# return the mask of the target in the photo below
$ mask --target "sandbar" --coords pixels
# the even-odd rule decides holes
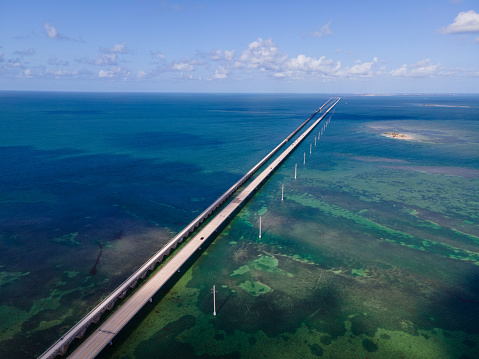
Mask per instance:
[[[414,138],[413,136],[406,134],[399,133],[395,132],[386,132],[382,134],[384,135],[384,136],[397,139],[408,140],[413,140]]]

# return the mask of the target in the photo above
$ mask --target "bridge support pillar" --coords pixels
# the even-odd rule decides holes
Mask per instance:
[[[97,323],[98,323],[101,317],[101,314],[103,313],[98,313],[97,315],[93,317],[92,322],[96,324]]]
[[[65,355],[68,349],[69,345],[69,343],[65,343],[60,349],[59,353],[61,356]]]
[[[87,328],[87,326],[86,326],[78,332],[76,336],[76,338],[81,339],[83,337],[86,332]]]
[[[115,302],[114,300],[112,301],[108,304],[106,308],[109,310],[112,310],[114,306]]]

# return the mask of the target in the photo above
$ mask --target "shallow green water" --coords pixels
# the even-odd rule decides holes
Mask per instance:
[[[120,335],[114,345],[103,352],[101,358],[362,358],[477,358],[479,349],[479,250],[479,184],[477,167],[464,165],[471,153],[477,154],[477,137],[469,136],[469,142],[449,131],[460,143],[443,142],[443,133],[427,132],[428,141],[424,142],[425,130],[419,127],[417,138],[412,141],[385,138],[377,130],[378,123],[362,123],[358,135],[366,142],[340,146],[346,125],[334,119],[309,155],[310,138],[282,167],[239,214],[165,297],[156,301]],[[396,120],[390,125],[394,131],[414,133],[416,126],[407,121]],[[217,316],[213,317],[212,285],[216,285]],[[444,122],[429,120],[428,128],[444,126]],[[262,237],[258,239],[259,215],[262,219]],[[438,155],[428,161],[429,153],[443,153],[443,159]],[[298,178],[294,180],[294,165],[298,163]],[[284,183],[285,193],[281,202],[281,187]],[[458,159],[456,166],[450,161],[455,155]],[[305,151],[307,164],[302,165]],[[386,121],[380,125],[387,129]]]
[[[309,137],[205,251],[168,292],[160,294],[114,339],[114,345],[105,349],[100,358],[462,358],[479,358],[479,225],[479,111],[477,96],[423,96],[361,97],[343,97],[330,124],[319,140]],[[0,190],[0,251],[0,356],[31,359],[41,353],[164,243],[206,207],[327,99],[306,95],[223,96],[161,95],[16,95],[2,99],[2,134],[0,160],[6,170]],[[384,137],[385,131],[412,135],[412,141]],[[216,285],[217,317],[213,317],[212,285]],[[259,215],[262,219],[262,237],[258,239]],[[466,107],[423,106],[432,103]],[[298,177],[294,180],[294,164],[298,164]],[[284,183],[284,202],[280,197]]]

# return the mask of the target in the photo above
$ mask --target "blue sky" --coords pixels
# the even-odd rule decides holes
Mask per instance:
[[[117,0],[75,1],[0,0],[0,90],[92,91],[197,92],[261,92],[366,93],[479,92],[479,0],[404,0],[266,1],[193,0],[189,1]]]

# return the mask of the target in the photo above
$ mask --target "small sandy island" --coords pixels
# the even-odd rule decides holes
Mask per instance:
[[[387,137],[398,139],[409,140],[415,139],[412,136],[405,134],[394,132],[385,132],[383,135]]]

